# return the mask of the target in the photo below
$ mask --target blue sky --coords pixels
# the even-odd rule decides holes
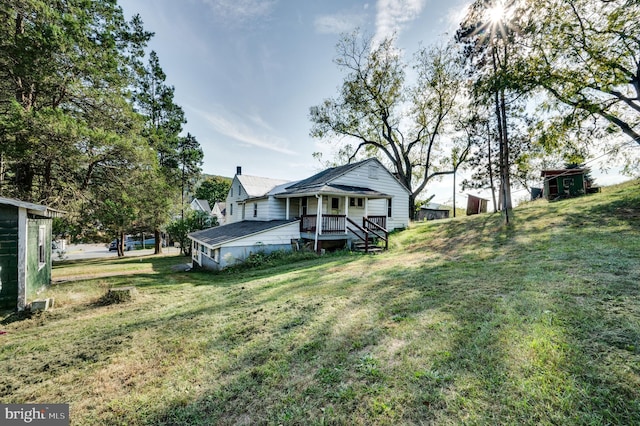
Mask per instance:
[[[370,1],[334,0],[120,0],[126,16],[140,14],[147,30],[156,33],[148,48],[157,51],[169,85],[175,86],[175,100],[185,111],[188,122],[184,128],[198,139],[205,152],[203,172],[233,177],[237,166],[242,166],[245,174],[293,180],[304,178],[318,171],[322,167],[311,155],[317,151],[325,152],[325,158],[331,158],[331,146],[310,137],[309,108],[336,94],[343,76],[334,63],[335,47],[341,33],[356,29],[379,38],[396,32],[399,45],[409,58],[420,46],[446,39],[445,32],[453,32],[467,0],[374,0]],[[450,187],[450,183],[434,184],[434,192]],[[451,190],[446,189],[440,200],[444,202]]]
[[[208,174],[233,176],[237,166],[242,166],[244,174],[291,180],[302,179],[320,170],[322,165],[312,157],[312,152],[323,152],[326,159],[332,158],[332,146],[310,137],[309,108],[336,94],[344,77],[334,63],[336,44],[341,34],[358,28],[365,33],[380,39],[395,32],[399,46],[409,59],[421,46],[448,40],[454,32],[470,0],[203,0],[120,0],[126,16],[141,15],[146,29],[155,33],[148,48],[157,51],[169,85],[175,86],[175,101],[184,108],[188,122],[184,129],[196,137],[205,152],[203,171]],[[453,190],[451,177],[444,177],[442,181],[429,183],[425,196],[435,194],[434,202],[451,204]],[[628,179],[615,171],[608,175],[600,174],[597,165],[592,165],[598,184],[605,185]],[[514,201],[526,196],[526,191],[514,193]],[[464,205],[467,199],[458,195],[458,206]],[[474,193],[489,198],[489,192]]]

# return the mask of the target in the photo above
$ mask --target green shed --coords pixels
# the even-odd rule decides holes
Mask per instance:
[[[52,237],[52,219],[57,212],[41,205],[0,197],[0,309],[11,309],[24,310],[28,303],[33,300],[40,291],[51,282],[52,253],[51,249]]]
[[[576,168],[574,169],[543,170],[540,176],[544,178],[544,183],[543,196],[549,200],[553,200],[559,198],[574,197],[586,194],[587,190],[587,182],[585,177],[588,170]]]

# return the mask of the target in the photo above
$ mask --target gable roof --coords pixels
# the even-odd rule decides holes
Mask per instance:
[[[199,206],[200,210],[204,211],[206,213],[211,214],[211,209],[208,200],[204,199],[199,199],[195,198],[192,200],[192,204],[195,203]]]
[[[290,185],[286,187],[286,192],[276,195],[284,196],[316,194],[321,193],[335,195],[354,195],[365,196],[373,198],[391,198],[391,196],[370,188],[337,184],[333,184],[332,182],[352,171],[368,163],[375,163],[393,178],[404,190],[408,192],[406,188],[380,161],[375,158],[370,158],[351,164],[328,168],[306,179]]]
[[[288,190],[298,190],[302,188],[317,187],[327,184],[336,179],[370,161],[375,161],[379,163],[376,159],[371,158],[356,163],[339,166],[326,169],[308,178],[298,182],[286,188]]]
[[[218,246],[225,243],[280,227],[298,221],[295,218],[291,220],[252,221],[247,220],[211,228],[190,233],[188,236],[192,239],[212,247]]]
[[[290,181],[245,175],[236,175],[236,177],[242,185],[247,194],[250,198],[262,197],[268,194],[275,187],[289,182]]]

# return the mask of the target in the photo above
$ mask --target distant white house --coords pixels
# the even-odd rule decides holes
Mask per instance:
[[[409,216],[409,190],[376,159],[368,159],[357,163],[327,169],[302,181],[294,182],[244,175],[239,166],[233,179],[226,201],[225,225],[189,234],[193,247],[193,266],[211,269],[220,269],[243,260],[251,253],[260,251],[289,250],[302,244],[308,244],[318,251],[325,248],[350,246],[356,240],[368,240],[373,237],[388,238],[388,230],[408,227]]]
[[[207,215],[211,215],[212,214],[212,210],[210,206],[208,201],[205,199],[199,199],[195,198],[191,201],[190,206],[193,211],[200,211],[206,213]]]
[[[215,202],[214,205],[211,210],[211,214],[216,217],[219,225],[224,225],[226,222],[226,203],[224,202]]]

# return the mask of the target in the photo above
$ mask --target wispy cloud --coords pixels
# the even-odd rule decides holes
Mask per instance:
[[[193,107],[189,108],[195,111],[204,118],[213,129],[221,134],[244,144],[288,155],[296,156],[297,153],[288,148],[287,140],[274,134],[272,127],[262,118],[256,114],[252,114],[245,117],[238,116],[216,112],[206,112]]]
[[[314,22],[315,31],[322,34],[339,34],[352,31],[365,23],[365,16],[362,14],[334,14],[330,15],[317,16]]]
[[[395,33],[399,33],[403,28],[403,26],[417,18],[423,10],[426,0],[378,0],[376,6],[376,32],[374,36],[374,42],[380,42],[385,38]]]
[[[239,25],[269,16],[279,0],[201,0],[207,4],[218,19],[228,25]]]

